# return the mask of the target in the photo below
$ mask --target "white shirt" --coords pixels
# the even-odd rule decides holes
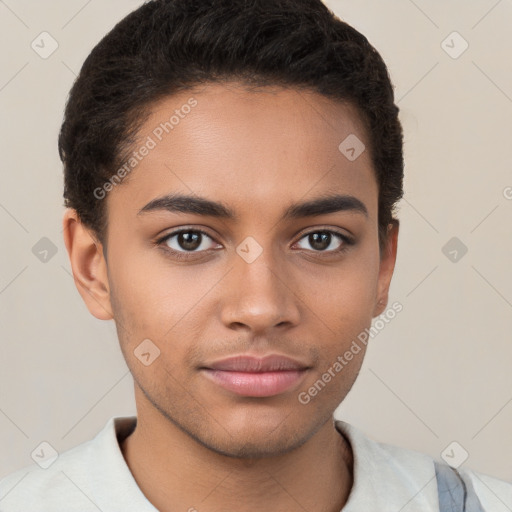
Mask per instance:
[[[36,464],[16,471],[0,480],[0,512],[158,512],[143,494],[133,477],[120,449],[119,442],[132,432],[136,423],[136,416],[111,418],[94,438],[60,454],[54,462],[45,469]],[[343,512],[426,512],[439,510],[435,470],[432,457],[411,450],[373,441],[357,428],[338,419],[335,423],[337,429],[344,434],[351,444],[354,458],[353,486]],[[512,483],[459,467],[459,472],[469,475],[474,488],[485,510],[491,512],[512,512]]]

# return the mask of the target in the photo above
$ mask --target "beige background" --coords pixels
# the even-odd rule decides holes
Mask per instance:
[[[512,482],[512,271],[512,174],[511,170],[512,102],[512,1],[330,0],[327,4],[343,19],[364,33],[388,63],[404,125],[406,166],[405,195],[400,208],[401,229],[397,264],[389,302],[399,301],[404,308],[372,341],[359,380],[335,415],[358,426],[372,438],[438,456],[455,440],[469,453],[465,466]],[[62,171],[55,144],[67,93],[88,52],[115,23],[141,3],[137,0],[8,0],[0,1],[1,63],[0,73],[1,151],[0,224],[1,228],[0,301],[1,356],[0,361],[0,476],[33,463],[30,453],[44,440],[61,452],[94,436],[111,416],[135,414],[132,379],[119,349],[114,324],[97,320],[88,313],[73,283],[61,233],[62,199]],[[58,49],[44,60],[30,46],[44,30],[58,42]],[[455,30],[470,45],[462,55],[453,59],[441,44]],[[57,253],[44,264],[31,250],[43,236],[56,245]],[[441,249],[455,236],[469,251],[455,263]],[[463,39],[451,35],[444,46],[453,55],[462,48]]]

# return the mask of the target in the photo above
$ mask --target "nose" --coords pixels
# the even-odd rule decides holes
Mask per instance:
[[[224,300],[222,308],[222,322],[230,329],[250,331],[253,335],[262,335],[275,328],[291,327],[298,324],[300,317],[299,300],[296,293],[296,285],[291,277],[291,273],[284,260],[278,262],[273,256],[270,249],[266,249],[253,261],[249,263],[236,254],[234,260],[234,267],[226,276]]]

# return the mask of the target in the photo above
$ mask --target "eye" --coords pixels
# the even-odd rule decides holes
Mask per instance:
[[[339,253],[347,250],[349,246],[354,245],[355,242],[349,237],[336,231],[330,230],[317,230],[305,234],[301,239],[306,241],[312,247],[314,252],[318,252]]]
[[[162,246],[164,250],[170,253],[173,258],[185,260],[189,258],[193,258],[199,254],[215,248],[213,247],[216,243],[210,235],[201,229],[183,228],[182,229],[172,232],[162,237],[156,241],[156,245]],[[350,246],[355,244],[354,240],[346,235],[333,230],[326,229],[318,230],[303,234],[297,245],[303,240],[312,247],[312,251],[319,254],[323,253],[332,254],[342,253],[347,250]],[[298,247],[304,249],[311,250],[306,247]]]
[[[213,242],[213,239],[204,231],[197,229],[192,229],[182,229],[166,235],[157,241],[157,245],[163,245],[165,249],[176,255],[179,258],[186,258],[188,253],[203,252],[210,248],[208,241]]]

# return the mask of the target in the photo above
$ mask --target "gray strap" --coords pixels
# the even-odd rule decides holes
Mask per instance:
[[[434,460],[437,481],[440,510],[440,512],[485,512],[475,491],[470,480],[462,478],[458,471],[446,464]]]

